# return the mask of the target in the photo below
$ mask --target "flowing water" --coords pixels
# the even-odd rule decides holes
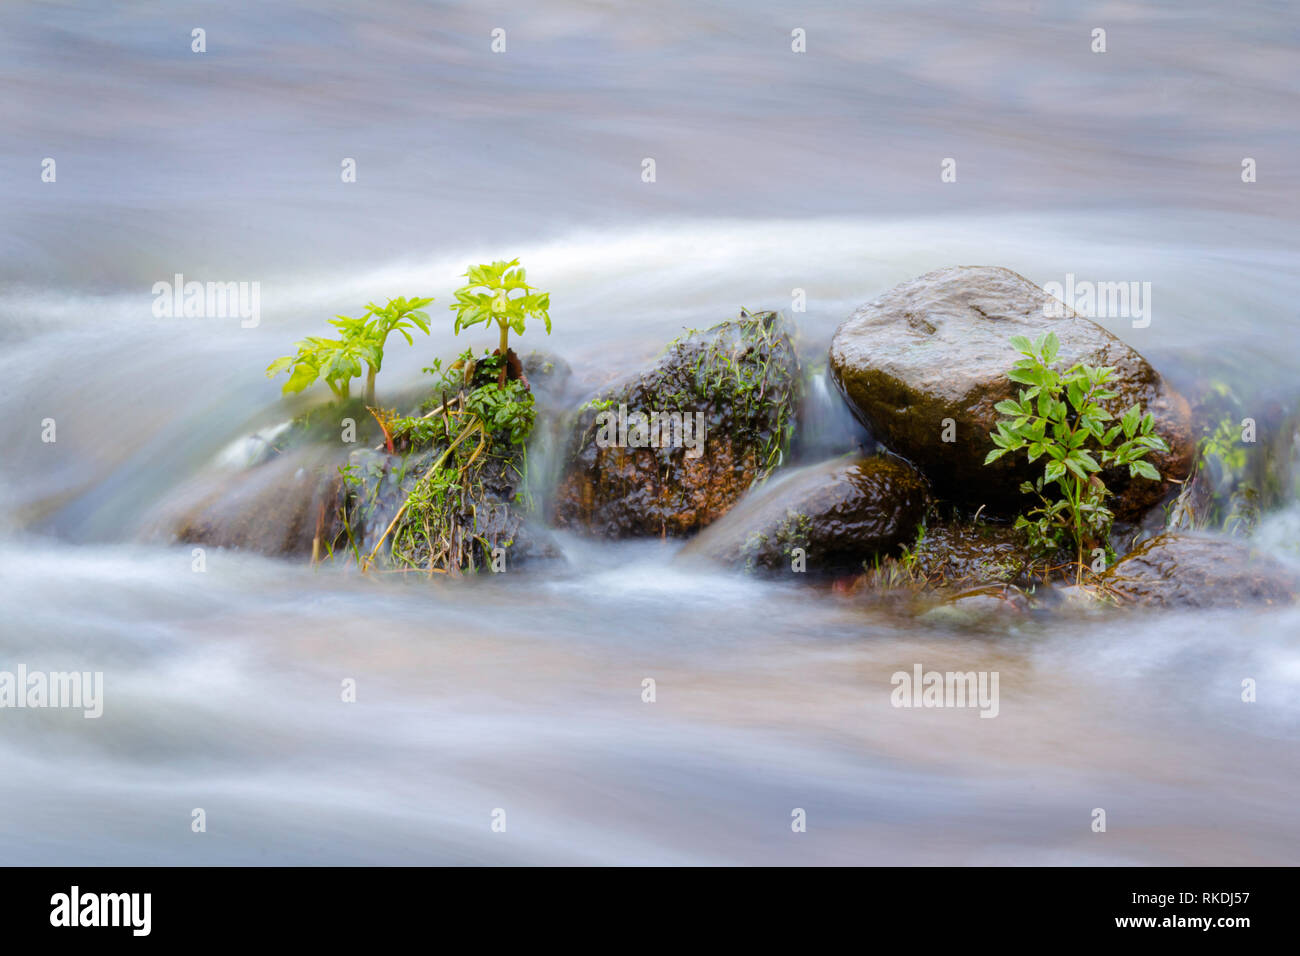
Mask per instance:
[[[782,308],[798,322],[804,362],[815,372],[837,323],[854,307],[902,280],[947,264],[1003,264],[1039,282],[1151,281],[1152,323],[1102,320],[1190,392],[1217,377],[1259,407],[1297,395],[1297,31],[1283,4],[1192,5],[878,4],[851,14],[832,4],[665,2],[638,11],[591,1],[540,5],[381,3],[51,5],[13,2],[0,9],[0,449],[0,669],[103,671],[103,717],[52,709],[0,710],[0,863],[1297,863],[1300,853],[1294,789],[1300,764],[1300,611],[1282,610],[1028,620],[994,633],[967,634],[900,618],[824,590],[673,565],[674,543],[608,543],[561,535],[565,566],[454,583],[365,578],[242,553],[210,551],[204,573],[156,528],[164,502],[249,434],[289,417],[264,365],[324,319],[387,295],[434,294],[439,315],[467,262],[517,254],[553,300],[554,335],[524,338],[569,360],[582,390],[644,363],[674,334],[747,308]],[[1000,713],[892,708],[890,676],[915,666],[1000,673]],[[261,283],[261,319],[154,318],[152,286],[181,272],[189,279]],[[860,440],[830,391],[813,384],[799,458],[811,462]],[[466,347],[444,327],[389,354],[380,389],[416,386],[422,365]],[[1294,556],[1300,512],[1294,502],[1266,517],[1258,539],[1280,557]],[[1108,28],[1108,53],[1088,50],[1093,26]],[[958,182],[939,182],[943,158],[957,158]],[[194,26],[206,28],[208,53],[189,51]],[[489,52],[492,28],[507,29],[507,52]],[[808,53],[790,52],[792,28],[807,30]],[[40,182],[41,158],[57,159],[57,182]],[[357,159],[357,182],[340,182],[342,158]],[[1108,832],[1091,832],[1093,808],[1107,810]],[[206,810],[207,833],[191,833],[192,809]],[[807,811],[808,832],[791,832],[792,809]],[[1258,182],[1240,180],[1245,156],[1257,160]],[[356,680],[357,703],[340,702],[342,680]],[[642,158],[656,158],[656,182],[641,181]],[[1244,678],[1257,681],[1258,702],[1241,702]]]

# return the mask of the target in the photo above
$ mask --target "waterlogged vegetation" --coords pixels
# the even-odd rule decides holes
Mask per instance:
[[[775,357],[780,348],[779,332],[769,313],[754,314],[743,308],[734,329],[743,347],[735,348],[735,340],[716,336],[694,359],[694,377],[698,394],[729,407],[736,426],[747,432],[759,449],[758,455],[760,478],[764,478],[783,463],[788,452],[794,430],[795,403],[783,398],[797,393],[799,383]],[[770,408],[776,411],[774,420],[767,415]],[[774,396],[781,396],[781,400],[773,402]]]
[[[742,307],[737,318],[707,330],[690,329],[666,346],[664,355],[681,358],[682,373],[660,391],[660,407],[672,409],[692,409],[711,404],[727,412],[725,426],[730,436],[740,438],[757,449],[758,481],[784,463],[794,433],[796,405],[790,398],[798,394],[799,382],[785,358],[790,345],[773,312],[752,313]],[[588,407],[607,409],[617,403],[612,397],[592,401]]]
[[[1144,458],[1150,451],[1169,451],[1164,439],[1154,433],[1154,418],[1135,403],[1117,418],[1104,405],[1119,394],[1107,386],[1117,370],[1078,363],[1061,372],[1053,367],[1061,344],[1051,331],[1032,341],[1020,335],[1009,340],[1021,357],[1007,373],[1008,379],[1022,385],[1017,398],[1000,401],[995,408],[1002,417],[990,437],[995,447],[985,457],[986,466],[1006,455],[1024,451],[1028,462],[1044,461],[1043,473],[1033,481],[1021,484],[1021,492],[1037,494],[1040,504],[1016,519],[1015,527],[1026,532],[1035,551],[1047,552],[1067,547],[1074,552],[1076,582],[1084,579],[1084,553],[1098,549],[1110,560],[1115,557],[1110,538],[1115,516],[1106,503],[1112,493],[1101,476],[1107,468],[1126,468],[1133,479],[1161,480],[1158,470]]]

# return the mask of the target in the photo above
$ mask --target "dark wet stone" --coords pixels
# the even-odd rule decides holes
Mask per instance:
[[[863,562],[892,551],[901,543],[914,539],[926,504],[925,482],[913,468],[896,458],[880,456],[866,458],[854,456],[803,468],[751,493],[728,514],[685,547],[681,558],[704,557],[737,567],[790,571],[795,548],[803,549],[807,573],[816,574],[862,568]]]

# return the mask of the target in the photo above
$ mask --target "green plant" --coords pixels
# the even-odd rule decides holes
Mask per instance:
[[[1241,428],[1233,415],[1223,416],[1212,432],[1206,427],[1206,434],[1199,440],[1197,448],[1198,455],[1197,468],[1205,471],[1209,466],[1215,473],[1211,478],[1217,491],[1233,486],[1242,479],[1247,463],[1247,446],[1241,442]]]
[[[466,409],[483,423],[488,433],[503,433],[511,444],[523,445],[532,429],[536,415],[534,400],[524,383],[513,379],[504,384],[488,383],[468,394],[466,401]]]
[[[409,330],[417,329],[429,334],[429,316],[422,310],[433,298],[392,298],[383,308],[369,302],[362,317],[356,318],[340,315],[329,321],[340,333],[336,339],[310,336],[299,342],[295,355],[278,358],[267,367],[266,374],[271,379],[284,370],[290,374],[282,389],[285,394],[303,391],[319,378],[323,379],[338,399],[350,398],[351,380],[361,376],[363,362],[366,367],[365,403],[374,404],[375,377],[382,367],[387,338],[394,331],[399,332],[410,345],[414,342]]]
[[[507,364],[500,355],[485,354],[477,357],[469,349],[447,367],[437,358],[425,371],[435,379],[435,389],[421,407],[421,414],[399,417],[376,413],[392,451],[401,456],[402,474],[393,479],[403,495],[402,503],[369,552],[357,558],[363,571],[369,568],[386,548],[391,570],[457,574],[475,568],[503,539],[494,531],[492,540],[479,533],[484,521],[491,527],[491,510],[504,506],[491,498],[488,489],[515,485],[509,474],[518,475],[521,486],[527,480],[518,463],[526,460],[526,441],[536,419],[535,402],[525,382],[515,379],[500,385],[497,373]],[[363,500],[359,490],[351,486],[354,499]]]
[[[1130,477],[1160,481],[1159,471],[1143,457],[1150,451],[1169,451],[1163,439],[1154,433],[1154,418],[1135,403],[1116,422],[1103,403],[1119,397],[1107,386],[1117,370],[1078,363],[1061,372],[1052,367],[1060,349],[1056,334],[1049,332],[1032,342],[1022,335],[1009,340],[1021,357],[1007,373],[1009,380],[1023,385],[1015,399],[1005,399],[994,406],[1002,417],[990,437],[996,447],[985,457],[986,466],[1007,454],[1025,450],[1029,464],[1044,458],[1044,472],[1033,482],[1023,482],[1020,491],[1037,493],[1041,505],[1016,519],[1016,527],[1026,530],[1033,545],[1042,550],[1072,544],[1076,560],[1076,581],[1082,581],[1084,545],[1098,543],[1110,554],[1109,535],[1115,517],[1105,502],[1110,493],[1098,474],[1106,467],[1128,467]],[[1051,499],[1048,490],[1054,484],[1061,497]]]
[[[543,319],[548,335],[551,330],[548,293],[540,293],[526,283],[526,270],[514,259],[469,267],[464,275],[469,281],[454,293],[456,301],[449,309],[457,313],[453,331],[458,335],[461,330],[481,323],[487,325],[496,322],[500,336],[499,354],[503,359],[498,383],[504,387],[507,375],[508,337],[511,328],[519,335],[524,334],[526,319]]]

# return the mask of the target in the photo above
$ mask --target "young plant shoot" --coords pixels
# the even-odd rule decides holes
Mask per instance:
[[[383,308],[370,302],[361,318],[340,315],[329,321],[340,333],[338,338],[308,337],[298,343],[296,354],[275,359],[265,371],[269,379],[286,370],[290,377],[281,390],[286,394],[300,392],[322,378],[338,400],[351,398],[351,379],[361,377],[364,362],[366,374],[364,398],[367,405],[374,405],[375,379],[382,366],[387,338],[396,330],[412,345],[411,330],[416,329],[429,334],[429,317],[423,310],[433,298],[392,298]]]
[[[504,387],[507,378],[509,353],[508,338],[511,328],[519,335],[524,334],[527,319],[541,319],[550,335],[549,293],[540,293],[526,283],[526,270],[514,259],[469,267],[464,276],[469,281],[454,293],[456,302],[449,307],[456,313],[454,332],[458,335],[462,329],[479,324],[490,325],[495,322],[499,331],[499,351],[502,361],[498,383]]]

